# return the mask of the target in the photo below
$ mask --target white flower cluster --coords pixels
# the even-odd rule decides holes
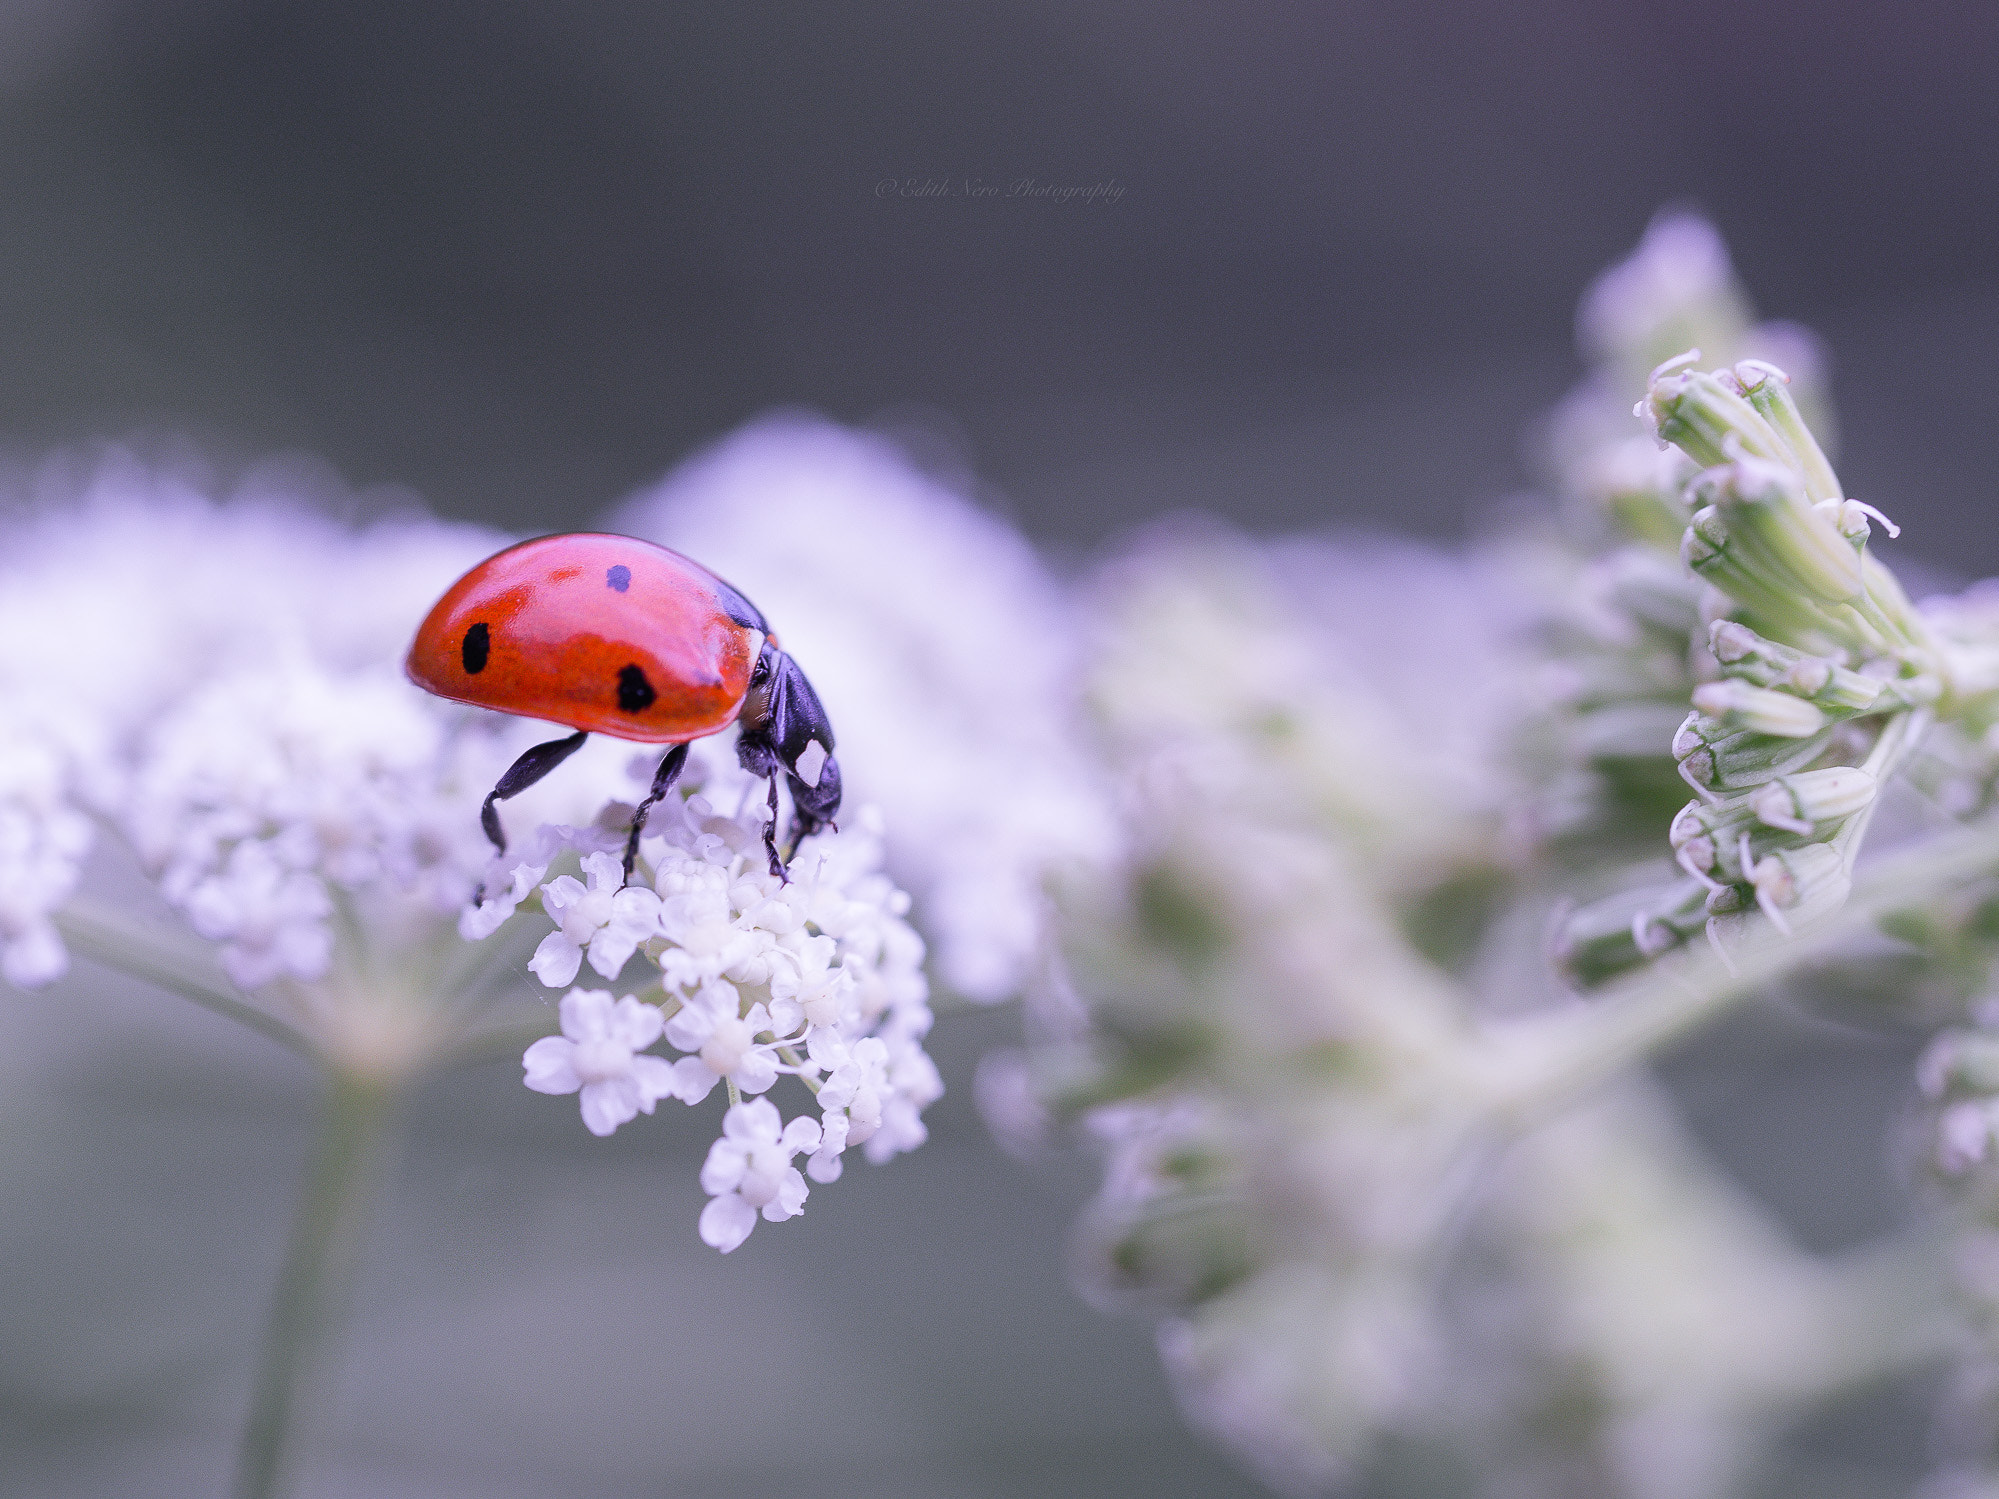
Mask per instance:
[[[700,1221],[702,1239],[727,1253],[749,1236],[757,1211],[773,1223],[800,1213],[808,1190],[791,1157],[804,1152],[813,1181],[829,1184],[841,1175],[843,1151],[857,1145],[877,1164],[924,1143],[922,1112],[944,1089],[921,1043],[932,1025],[921,940],[904,918],[910,902],[881,872],[880,816],[864,807],[837,833],[816,834],[792,854],[788,881],[768,873],[756,816],[717,814],[708,796],[729,794],[754,806],[747,778],[694,769],[688,777],[707,793],[660,804],[640,845],[645,878],[625,886],[610,834],[545,827],[530,861],[515,865],[509,887],[466,917],[469,935],[497,929],[521,903],[537,903],[554,923],[529,966],[552,989],[569,985],[585,961],[605,980],[615,981],[641,951],[649,974],[641,996],[575,988],[561,1001],[562,1035],[537,1041],[524,1056],[527,1086],[551,1094],[578,1092],[586,1127],[603,1136],[668,1097],[695,1105],[724,1083],[732,1101],[701,1178],[713,1198]],[[787,1074],[803,1084],[817,1113],[783,1122],[767,1093]],[[576,874],[547,875],[553,862],[570,848],[583,850]],[[662,1039],[682,1054],[671,1062],[646,1050]]]
[[[821,834],[794,854],[788,883],[764,865],[760,798],[741,772],[696,769],[686,780],[738,810],[675,794],[655,809],[642,848],[648,879],[624,889],[616,851],[657,756],[601,741],[504,807],[516,857],[497,865],[479,822],[479,803],[509,763],[547,728],[446,703],[405,681],[400,664],[417,621],[451,580],[500,544],[490,533],[410,519],[350,531],[291,498],[283,478],[253,479],[229,505],[215,505],[195,483],[115,457],[82,481],[48,475],[48,494],[7,519],[0,606],[0,974],[16,986],[47,984],[67,971],[70,944],[267,1023],[335,1068],[399,1078],[531,1016],[516,981],[522,939],[540,941],[529,966],[550,988],[567,989],[585,963],[610,982],[639,954],[657,967],[644,1001],[578,989],[560,1007],[564,1034],[529,1051],[529,1084],[544,1091],[582,1091],[585,1122],[602,1134],[669,1095],[695,1104],[724,1081],[733,1102],[703,1178],[716,1198],[701,1221],[708,1242],[734,1248],[754,1219],[795,1215],[807,1190],[790,1158],[805,1152],[814,1181],[833,1181],[849,1145],[880,1162],[923,1141],[921,1110],[943,1090],[921,1042],[930,1025],[922,942],[905,919],[910,900],[881,872],[879,816],[852,799],[843,832]],[[815,1116],[779,1127],[766,1093],[787,1073],[816,1095]],[[685,1054],[677,1063],[639,1054],[663,1037]],[[150,895],[130,894],[132,871],[150,881]]]
[[[384,946],[454,919],[490,857],[475,822],[479,779],[499,758],[489,735],[453,735],[453,725],[386,664],[333,673],[302,657],[238,668],[199,685],[138,736],[120,827],[169,904],[184,913],[198,935],[220,944],[221,963],[238,987],[251,991],[280,978],[311,982],[328,976],[340,904]]]
[[[432,710],[394,665],[427,595],[494,543],[474,529],[391,521],[356,534],[333,524],[254,475],[232,508],[218,508],[191,482],[112,457],[72,495],[48,496],[12,517],[0,580],[0,691],[9,706],[0,753],[0,972],[17,985],[45,984],[66,972],[68,957],[51,917],[76,890],[100,827],[114,832],[200,934],[215,941],[234,981],[251,989],[281,977],[316,982],[331,971],[338,901],[378,891],[392,908],[409,896],[431,919],[465,901],[486,858],[463,812],[478,805],[472,781],[506,753],[493,729],[474,729]]]

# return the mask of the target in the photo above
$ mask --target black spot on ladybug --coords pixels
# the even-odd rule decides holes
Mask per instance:
[[[636,665],[628,665],[621,669],[618,679],[618,706],[620,710],[629,713],[640,713],[656,700],[656,694],[641,668]]]
[[[630,570],[626,565],[618,564],[609,568],[606,576],[608,587],[621,593],[626,592],[630,586],[631,576]]]
[[[462,646],[462,661],[464,669],[468,674],[476,674],[482,671],[488,662],[490,643],[489,626],[483,622],[473,624],[467,631]]]

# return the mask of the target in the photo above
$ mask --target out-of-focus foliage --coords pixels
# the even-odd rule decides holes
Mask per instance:
[[[1884,517],[1844,494],[1832,469],[1822,360],[1802,329],[1756,323],[1716,233],[1700,220],[1671,214],[1584,298],[1579,334],[1591,371],[1545,427],[1546,515],[1456,554],[1344,537],[1267,543],[1187,526],[1146,534],[1091,582],[1084,702],[1123,828],[1119,858],[1051,876],[1064,961],[1030,1000],[1032,1044],[986,1069],[988,1111],[1018,1140],[1073,1120],[1106,1156],[1104,1185],[1080,1232],[1083,1282],[1096,1299],[1152,1314],[1190,1416],[1286,1491],[1428,1472],[1444,1492],[1709,1497],[1783,1480],[1767,1468],[1785,1423],[1873,1379],[1951,1354],[1978,1362],[1978,1320],[1948,1294],[1954,1205],[1928,1230],[1828,1258],[1804,1252],[1693,1145],[1642,1063],[1672,1038],[1771,979],[1879,1024],[1938,1023],[1992,984],[1983,872],[1999,862],[1988,821],[1993,631],[1982,591],[1917,611],[1870,544]],[[1999,1135],[1978,1032],[1952,1031],[1926,1074],[1944,1178],[1976,1177]]]

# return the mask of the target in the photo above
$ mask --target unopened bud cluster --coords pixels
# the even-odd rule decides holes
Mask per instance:
[[[1549,593],[1560,602],[1540,623],[1540,641],[1554,663],[1548,671],[1544,757],[1551,762],[1536,815],[1541,840],[1570,862],[1585,865],[1605,855],[1634,858],[1656,844],[1658,829],[1677,801],[1680,784],[1669,744],[1704,665],[1688,645],[1699,634],[1699,587],[1664,548],[1638,539],[1556,580]]]
[[[1687,485],[1691,516],[1680,550],[1687,572],[1706,586],[1700,602],[1706,662],[1714,677],[1692,689],[1690,712],[1670,741],[1679,776],[1696,794],[1671,821],[1668,842],[1688,883],[1618,898],[1572,919],[1559,945],[1571,975],[1588,982],[1660,953],[1721,919],[1758,907],[1781,929],[1838,910],[1850,892],[1853,860],[1882,782],[1912,748],[1945,688],[1943,656],[1892,574],[1868,553],[1871,508],[1848,498],[1775,365],[1751,359],[1708,373],[1692,368],[1696,353],[1660,365],[1636,413],[1699,468]],[[1614,938],[1618,918],[1630,922],[1629,941]]]

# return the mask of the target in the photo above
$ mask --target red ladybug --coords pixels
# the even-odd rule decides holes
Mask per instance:
[[[529,749],[507,770],[482,804],[481,824],[498,851],[506,848],[496,804],[529,788],[577,750],[592,731],[642,743],[671,744],[632,823],[623,860],[629,880],[647,815],[682,771],[689,742],[738,723],[738,761],[753,775],[769,778],[771,818],[764,835],[772,873],[786,875],[775,842],[778,773],[787,778],[793,797],[792,841],[832,823],[841,801],[841,774],[831,753],[835,740],[823,706],[804,674],[779,645],[760,612],[729,584],[684,556],[652,543],[610,534],[573,533],[519,543],[475,566],[448,589],[419,627],[405,665],[415,684],[449,699],[575,727],[576,734]]]

